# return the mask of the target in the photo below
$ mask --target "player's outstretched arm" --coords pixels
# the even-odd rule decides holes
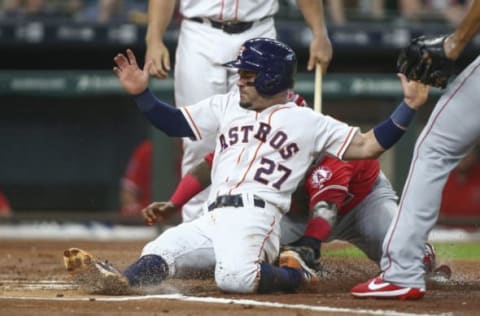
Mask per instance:
[[[408,81],[404,74],[398,74],[401,84],[403,90],[404,98],[403,102],[399,105],[388,119],[377,125],[366,133],[357,133],[347,149],[343,157],[344,160],[359,159],[367,159],[376,158],[393,145],[401,138],[414,116],[417,109],[427,101],[429,89],[430,87],[417,81]]]
[[[122,86],[126,92],[132,95],[136,95],[140,94],[146,90],[148,86],[149,80],[149,75],[148,71],[152,64],[149,60],[145,65],[144,69],[141,69],[138,65],[136,58],[132,50],[127,49],[126,54],[118,53],[114,58],[114,62],[116,66],[113,69],[119,80]]]
[[[195,136],[190,126],[180,110],[168,104],[157,99],[148,89],[149,76],[149,72],[152,62],[148,61],[142,70],[138,65],[134,53],[128,48],[126,54],[119,53],[113,58],[116,65],[113,69],[125,91],[130,94],[135,96],[135,101],[138,107],[152,124],[169,136],[176,137],[195,137]]]

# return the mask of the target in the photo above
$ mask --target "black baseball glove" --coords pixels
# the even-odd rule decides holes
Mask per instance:
[[[406,75],[409,80],[415,80],[436,87],[445,88],[449,79],[454,73],[454,61],[447,58],[444,51],[443,44],[447,35],[437,37],[428,37],[422,36],[412,39],[411,43],[405,48],[401,52],[397,60],[397,67],[398,71]]]

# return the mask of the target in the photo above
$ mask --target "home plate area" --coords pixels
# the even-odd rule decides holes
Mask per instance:
[[[331,257],[322,258],[323,270],[318,286],[302,290],[293,294],[277,293],[265,295],[233,295],[219,291],[215,285],[210,272],[183,276],[166,280],[157,288],[127,296],[94,295],[86,292],[77,286],[63,264],[63,250],[72,247],[82,248],[94,254],[101,259],[107,259],[121,270],[137,258],[146,240],[124,241],[58,240],[8,240],[2,240],[2,256],[0,256],[0,311],[2,315],[64,315],[69,312],[85,315],[163,315],[264,315],[356,315],[360,314],[371,315],[477,315],[480,308],[480,279],[479,262],[474,260],[450,260],[446,262],[452,269],[453,273],[450,280],[428,281],[426,298],[418,301],[405,301],[362,299],[353,298],[350,294],[351,287],[379,273],[377,266],[365,258]],[[346,247],[344,243],[325,244],[324,250]]]

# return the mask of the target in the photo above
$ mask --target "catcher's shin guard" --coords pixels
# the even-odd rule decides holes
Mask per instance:
[[[64,263],[67,271],[71,273],[77,283],[84,289],[89,292],[94,293],[116,295],[128,294],[130,291],[129,283],[126,277],[122,275],[122,273],[106,261],[101,261],[99,260],[89,253],[81,249],[75,248],[71,248],[64,251]]]

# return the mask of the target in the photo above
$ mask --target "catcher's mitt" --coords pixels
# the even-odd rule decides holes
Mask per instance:
[[[397,67],[398,71],[406,75],[409,80],[415,80],[436,87],[445,88],[449,79],[454,74],[454,61],[446,57],[444,51],[443,44],[447,36],[446,35],[438,37],[428,37],[422,36],[412,39],[411,43],[405,48],[401,52],[397,60]]]

